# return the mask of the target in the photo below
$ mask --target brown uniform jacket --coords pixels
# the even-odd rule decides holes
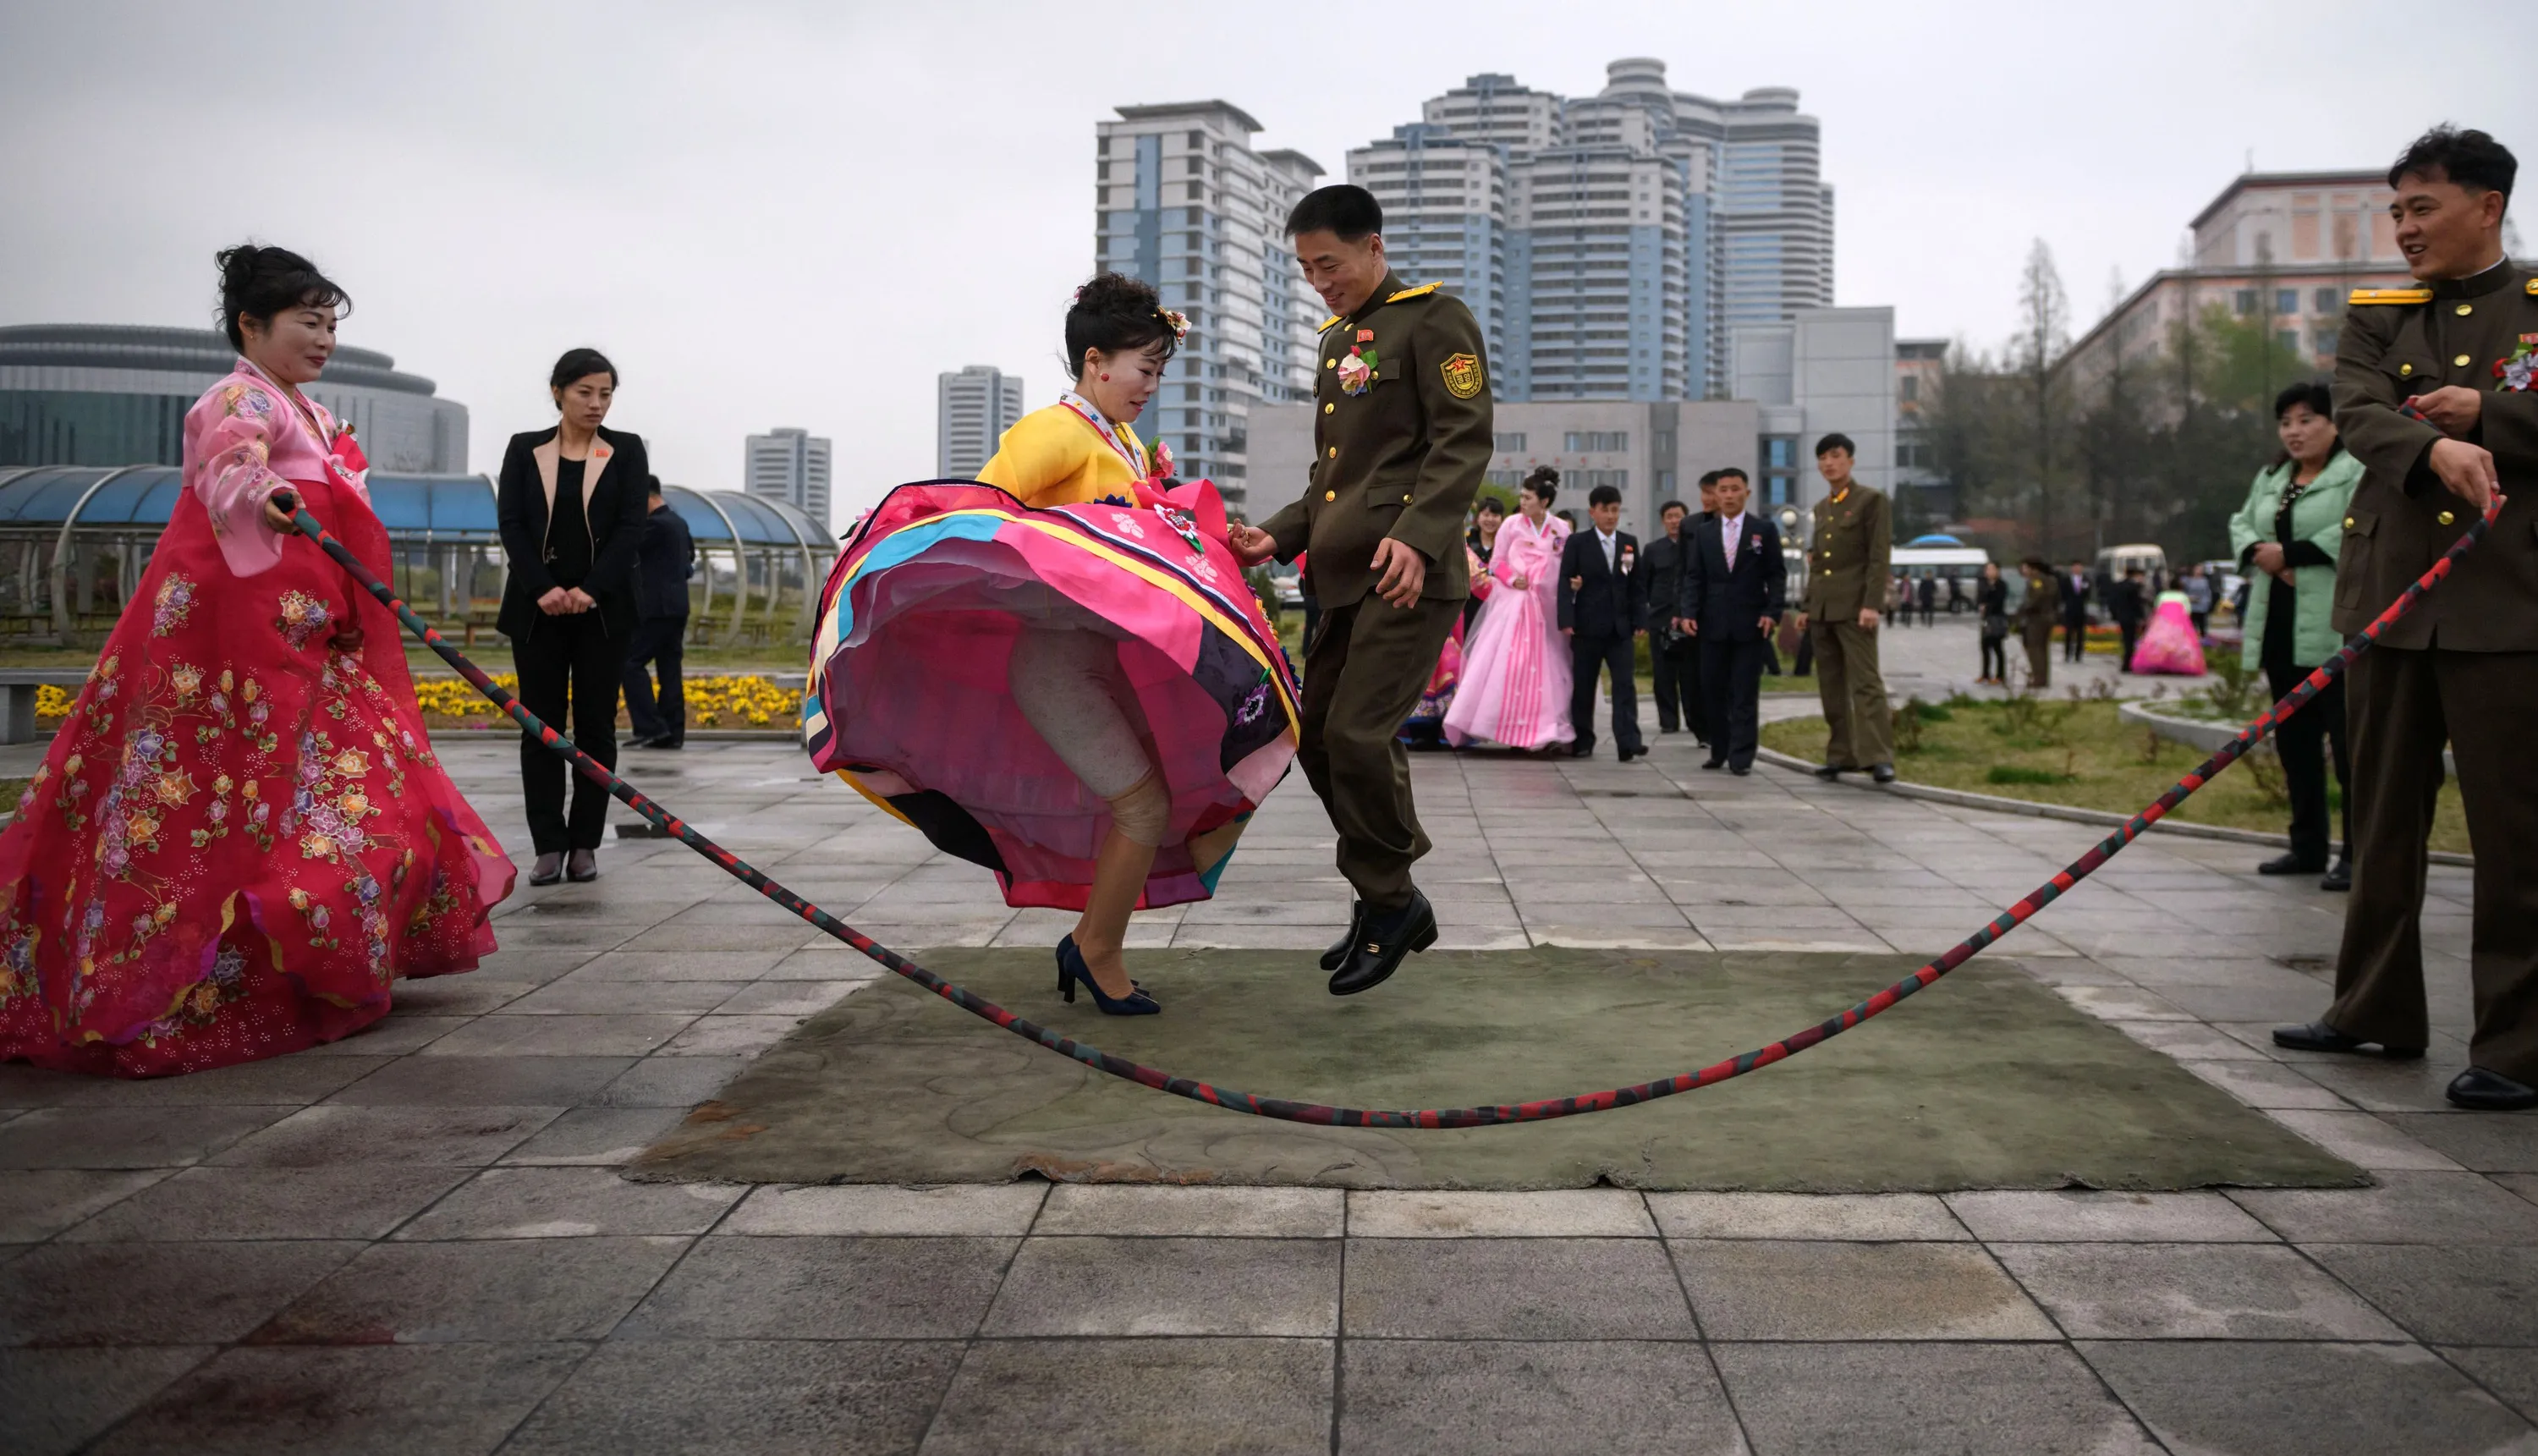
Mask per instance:
[[[2343,442],[2365,465],[2365,477],[2350,502],[2337,571],[2333,627],[2348,636],[2368,626],[2432,565],[2474,519],[2474,509],[2448,492],[2429,468],[2430,446],[2442,435],[2437,427],[2399,413],[2405,398],[2449,384],[2470,387],[2483,395],[2479,425],[2466,438],[2491,450],[2507,502],[2488,534],[2443,581],[2378,639],[2387,647],[2487,652],[2538,651],[2538,390],[2510,389],[2503,376],[2518,355],[2522,379],[2538,347],[2538,286],[2529,270],[2507,261],[2470,280],[2440,281],[2415,290],[2357,291],[2341,334],[2333,392],[2335,422]]]
[[[1303,496],[1262,523],[1285,562],[1308,550],[1305,589],[1326,612],[1356,605],[1377,580],[1370,567],[1376,545],[1387,537],[1404,541],[1428,559],[1423,598],[1453,601],[1469,596],[1463,523],[1493,453],[1493,411],[1482,333],[1467,305],[1431,286],[1410,290],[1389,274],[1355,316],[1326,323],[1315,354],[1314,460]],[[1345,391],[1340,365],[1353,352],[1375,359],[1370,381],[1359,394]]]
[[[1883,609],[1891,573],[1892,516],[1887,496],[1855,482],[1838,500],[1829,497],[1814,506],[1814,536],[1809,549],[1807,583],[1800,609],[1811,618],[1837,623],[1852,621],[1865,608]]]
[[[2022,634],[2033,628],[2041,627],[2049,632],[2059,617],[2059,587],[2056,578],[2026,571],[2024,575],[2025,593],[2014,623]]]

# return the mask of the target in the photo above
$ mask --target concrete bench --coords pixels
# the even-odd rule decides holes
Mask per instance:
[[[0,669],[0,745],[34,742],[41,736],[36,725],[37,688],[49,686],[75,691],[87,683],[89,671],[77,669]]]

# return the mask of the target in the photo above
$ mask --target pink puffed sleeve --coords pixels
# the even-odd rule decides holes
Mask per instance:
[[[214,535],[231,569],[238,576],[251,576],[272,568],[281,559],[282,537],[263,520],[262,507],[269,495],[288,484],[269,465],[275,433],[290,423],[279,418],[285,405],[259,384],[232,377],[205,395],[188,415],[186,426],[186,472],[190,487],[205,506]]]

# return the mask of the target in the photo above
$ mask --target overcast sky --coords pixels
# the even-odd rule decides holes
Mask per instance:
[[[2386,5],[1503,4],[144,4],[0,0],[0,322],[206,323],[212,316],[215,249],[248,236],[305,251],[356,297],[344,341],[385,351],[470,408],[474,466],[494,470],[509,433],[553,421],[542,381],[563,348],[590,343],[613,355],[625,375],[613,424],[645,434],[663,478],[710,490],[737,487],[744,433],[787,424],[835,437],[838,522],[893,483],[932,474],[935,374],[973,362],[1023,371],[1035,406],[1058,389],[1061,308],[1093,256],[1093,126],[1118,104],[1223,97],[1265,124],[1257,145],[1300,148],[1341,177],[1347,150],[1417,117],[1421,101],[1485,69],[1567,95],[1592,94],[1617,56],[1662,57],[1675,87],[1716,97],[1789,84],[1823,124],[1825,179],[1837,189],[1837,302],[1896,305],[1900,332],[1993,346],[2011,330],[2020,261],[2035,236],[2053,247],[2082,326],[2103,311],[2114,273],[2129,283],[2173,260],[2187,220],[2252,158],[2257,169],[2378,166],[2433,120],[2482,125],[2538,160],[2538,99],[2526,46],[2462,12],[2459,42]]]

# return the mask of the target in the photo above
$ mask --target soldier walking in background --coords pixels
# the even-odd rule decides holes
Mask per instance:
[[[1305,584],[1322,608],[1319,630],[1307,646],[1299,760],[1339,833],[1337,864],[1356,893],[1349,932],[1322,957],[1335,996],[1366,990],[1390,976],[1407,955],[1435,943],[1436,913],[1412,881],[1411,866],[1432,847],[1418,820],[1399,728],[1415,707],[1470,590],[1463,526],[1494,449],[1483,334],[1468,306],[1434,286],[1407,287],[1389,271],[1380,234],[1382,212],[1371,192],[1346,183],[1309,192],[1289,214],[1286,229],[1306,281],[1334,312],[1320,330],[1314,398],[1314,456],[1303,495],[1259,526],[1236,526],[1228,542],[1245,564],[1310,553]]]
[[[1699,742],[1707,743],[1700,704],[1693,700],[1683,664],[1697,655],[1697,645],[1679,629],[1670,605],[1678,594],[1682,560],[1690,538],[1683,526],[1689,512],[1681,501],[1667,500],[1658,508],[1663,534],[1647,543],[1639,561],[1649,604],[1648,641],[1660,733],[1671,734],[1689,725]]]
[[[1893,781],[1892,718],[1879,665],[1877,606],[1891,577],[1892,510],[1885,495],[1853,479],[1855,447],[1848,436],[1832,432],[1817,442],[1817,464],[1832,493],[1815,508],[1815,536],[1809,552],[1809,572],[1798,623],[1813,644],[1820,695],[1829,727],[1828,753],[1816,775],[1831,780],[1843,771],[1868,770],[1879,784]]]
[[[2354,874],[2332,1004],[2318,1023],[2276,1028],[2276,1044],[2304,1051],[2351,1052],[2375,1044],[2389,1058],[2421,1057],[2430,1043],[2420,926],[2429,840],[2445,741],[2453,754],[2475,856],[2471,965],[2475,1021],[2466,1068],[2446,1089],[2451,1103],[2481,1111],[2538,1107],[2538,775],[2529,770],[2526,742],[2538,715],[2538,276],[2507,258],[2502,237],[2516,162],[2488,134],[2442,127],[2418,138],[2390,171],[2396,239],[2420,288],[2355,291],[2341,335],[2333,393],[2335,428],[2366,470],[2345,516],[2332,627],[2347,636],[2367,627],[2431,567],[2501,492],[2512,497],[2481,542],[2348,670],[2347,712],[2352,735]]]

